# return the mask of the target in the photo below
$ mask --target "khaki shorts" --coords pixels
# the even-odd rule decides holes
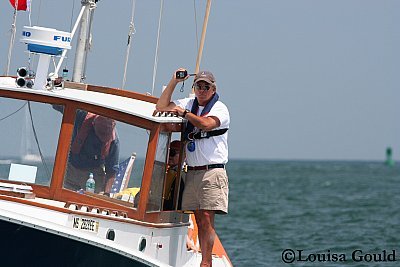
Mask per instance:
[[[186,175],[186,178],[182,201],[182,210],[186,211],[203,210],[212,210],[217,213],[228,214],[228,201],[229,185],[226,170],[222,168],[213,168],[215,169],[203,170],[189,170]]]

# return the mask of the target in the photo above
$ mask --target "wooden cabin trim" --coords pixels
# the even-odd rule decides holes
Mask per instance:
[[[86,91],[87,89],[87,84],[83,83],[68,81],[64,81],[64,88],[66,88],[77,89]]]
[[[32,101],[45,104],[56,104],[61,103],[59,104],[64,105],[63,103],[65,103],[64,101],[71,101],[66,99],[56,98],[52,96],[35,94],[32,94],[28,92],[23,92],[4,89],[0,89],[0,97],[4,97],[13,99],[17,99],[27,101]],[[58,101],[63,100],[63,102]]]
[[[158,100],[158,98],[153,96],[136,92],[122,89],[95,85],[81,83],[66,81],[64,83],[64,87],[67,88],[83,90],[96,92],[114,95],[130,98],[139,100],[156,104]]]
[[[112,202],[107,199],[106,199],[89,194],[83,193],[85,194],[80,194],[76,192],[64,188],[62,189],[61,189],[57,199],[54,200],[70,203],[86,203],[86,205],[99,207],[106,208],[112,210],[119,210],[125,212],[127,212],[132,209],[131,204],[132,203],[126,202],[126,204],[119,204]]]
[[[32,192],[36,194],[37,197],[44,198],[57,201],[69,203],[74,203],[79,204],[85,201],[87,205],[106,208],[110,210],[117,210],[122,211],[126,213],[132,209],[132,203],[119,201],[120,202],[113,201],[113,199],[108,197],[96,194],[80,194],[64,188],[61,183],[61,187],[56,190],[54,197],[49,197],[53,194],[50,193],[51,187],[43,186],[44,185],[29,184],[33,188]],[[21,184],[15,181],[10,181],[9,183],[17,184]],[[64,176],[61,180],[63,181]]]
[[[147,204],[149,197],[149,193],[151,184],[151,180],[153,171],[155,158],[156,154],[158,141],[160,132],[160,126],[158,125],[150,133],[149,141],[147,149],[146,158],[142,179],[138,209],[139,213],[139,219],[143,220],[146,212]]]
[[[69,152],[70,148],[70,141],[72,137],[74,127],[75,113],[76,106],[70,105],[64,106],[64,111],[58,142],[52,177],[50,188],[50,199],[58,199],[62,191],[65,174],[67,168]]]
[[[108,94],[125,97],[139,100],[147,102],[156,104],[158,100],[158,98],[157,97],[145,94],[132,91],[124,90],[124,89],[108,87],[88,84],[74,82],[68,81],[64,81],[64,87],[66,88],[90,91]],[[16,78],[16,76],[0,76],[1,77],[5,77]]]
[[[158,98],[153,96],[135,92],[117,88],[113,88],[94,85],[90,85],[88,84],[86,88],[89,91],[99,92],[102,93],[114,95],[126,97],[135,99],[156,104],[158,100]]]
[[[65,207],[59,207],[33,201],[33,200],[4,195],[0,195],[0,200],[14,202],[27,205],[54,211],[63,213],[76,215],[88,217],[93,217],[101,219],[104,219],[112,221],[116,221],[126,223],[157,228],[169,228],[187,226],[190,224],[185,222],[169,223],[156,223],[140,221],[133,218],[128,217],[128,218],[115,217],[108,215],[99,214],[88,212],[81,211],[77,210],[71,210]],[[120,211],[117,209],[111,209],[108,207],[104,207],[93,205],[89,205],[85,203],[81,205],[86,206],[94,207],[102,209],[108,209],[111,211]],[[80,205],[80,204],[73,202],[68,202]]]
[[[168,175],[169,157],[171,140],[172,136],[172,134],[168,134],[168,137],[167,150],[165,162],[166,166],[164,170],[164,173],[162,181],[163,181],[162,191],[161,206],[161,210],[163,211],[165,207],[164,206],[165,197],[164,193],[166,192],[166,183]]]
[[[144,217],[144,221],[154,223],[154,224],[167,222],[176,221],[174,222],[188,223],[188,214],[182,213],[184,212],[174,211],[164,211],[158,212],[147,212]]]
[[[182,127],[181,138],[181,144],[182,144],[180,148],[179,161],[177,173],[177,182],[175,182],[174,194],[173,198],[174,208],[176,210],[178,210],[178,206],[180,195],[180,188],[182,181],[183,173],[184,171],[187,172],[187,170],[183,170],[182,168],[184,163],[185,155],[185,146],[186,144],[184,139],[183,138],[184,134],[184,130]]]
[[[50,188],[51,187],[42,185],[34,184],[27,184],[31,186],[33,190],[32,190],[36,195],[36,197],[45,198],[50,198]],[[18,182],[7,181],[7,183],[8,183],[21,184]]]
[[[32,192],[35,193],[36,197],[47,198],[49,198],[50,193],[50,189],[49,186],[36,184],[26,183],[26,185],[28,185],[32,187]],[[10,180],[1,180],[1,182],[10,184],[21,185],[21,182]]]

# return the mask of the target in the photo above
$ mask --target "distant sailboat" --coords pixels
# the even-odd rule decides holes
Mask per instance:
[[[32,126],[30,123],[29,105],[26,105],[25,110],[25,115],[23,128],[21,134],[21,158],[20,158],[22,162],[37,162],[41,161],[41,159],[40,155],[37,151],[37,149],[35,150],[33,146],[33,133]]]

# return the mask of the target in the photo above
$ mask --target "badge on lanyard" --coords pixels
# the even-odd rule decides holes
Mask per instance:
[[[190,153],[191,152],[195,151],[195,142],[194,141],[190,141],[189,143],[188,141],[187,147]]]

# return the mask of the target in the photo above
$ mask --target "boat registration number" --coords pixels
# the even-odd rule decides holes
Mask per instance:
[[[73,225],[72,225],[74,229],[77,229],[90,232],[97,233],[99,228],[99,221],[98,221],[91,219],[79,217],[73,217]]]

